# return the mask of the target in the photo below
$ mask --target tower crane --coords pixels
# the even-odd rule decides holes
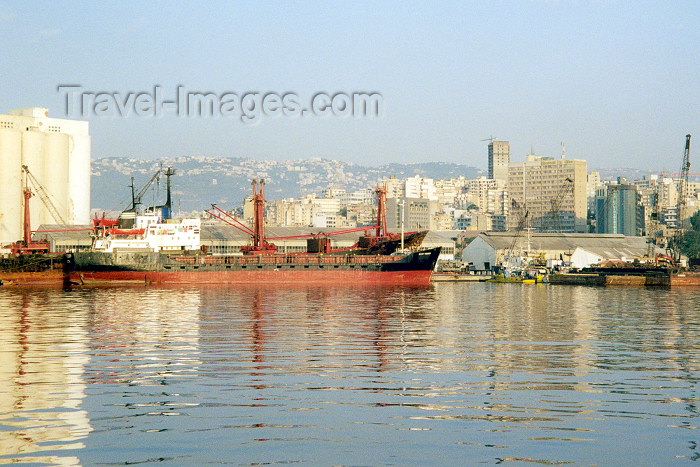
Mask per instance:
[[[569,190],[573,188],[573,180],[567,176],[561,185],[554,198],[550,199],[551,207],[549,212],[547,215],[547,220],[545,228],[545,231],[558,232],[562,230],[560,213],[561,205],[565,196]]]
[[[527,224],[529,216],[529,212],[513,198],[511,202],[512,209],[519,213],[518,214],[518,223],[516,227],[515,234],[508,248],[504,253],[504,256],[500,262],[502,266],[510,262],[510,260],[513,256],[517,244],[521,235]]]
[[[675,233],[671,242],[673,258],[678,263],[681,258],[681,244],[685,229],[685,209],[687,201],[690,163],[689,159],[691,134],[686,134],[686,140],[684,154],[681,166],[680,177],[680,187],[677,205],[677,209],[678,221]]]
[[[682,233],[685,227],[685,209],[687,202],[689,175],[690,163],[689,158],[691,134],[687,134],[683,160],[682,162],[680,175],[681,183],[678,201],[678,214],[679,218],[678,223],[679,229]]]

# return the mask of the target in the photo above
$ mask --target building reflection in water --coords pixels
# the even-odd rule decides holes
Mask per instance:
[[[200,297],[197,289],[172,290],[115,288],[111,289],[88,289],[65,292],[58,290],[3,290],[0,296],[0,377],[0,461],[61,465],[79,465],[95,423],[84,408],[88,395],[97,407],[128,411],[131,405],[123,403],[126,388],[137,386],[159,386],[195,376],[200,362],[198,355]],[[99,421],[95,430],[108,432],[120,415],[113,413],[114,417]],[[90,444],[100,451],[106,442],[99,437]],[[115,385],[122,387],[119,391],[104,390]]]
[[[81,408],[85,395],[86,384],[84,378],[85,367],[88,362],[87,312],[67,307],[59,313],[55,308],[60,299],[61,291],[12,291],[4,292],[0,298],[0,423],[4,426],[0,433],[1,459],[12,463],[21,462],[61,465],[76,465],[80,463],[76,456],[56,454],[66,450],[82,449],[84,445],[82,441],[92,430],[87,412]]]

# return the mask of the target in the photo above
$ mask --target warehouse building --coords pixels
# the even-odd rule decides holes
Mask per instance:
[[[510,255],[520,255],[543,262],[562,262],[577,268],[586,267],[602,261],[611,260],[631,261],[645,259],[648,254],[648,244],[645,238],[612,234],[554,233],[533,233],[529,235],[510,232],[485,232],[479,234],[462,252],[462,260],[473,264],[474,268],[480,270],[490,270],[499,265]]]
[[[90,225],[74,225],[68,226],[52,224],[44,224],[39,226],[37,230],[33,235],[33,240],[48,241],[50,245],[50,251],[57,252],[74,252],[84,250],[88,250],[92,248],[93,240],[92,233],[94,228]]]

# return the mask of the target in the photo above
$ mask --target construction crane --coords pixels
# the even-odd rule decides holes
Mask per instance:
[[[680,187],[677,205],[677,209],[678,221],[672,241],[672,258],[678,263],[681,258],[681,245],[685,230],[685,209],[687,202],[690,163],[689,159],[690,151],[690,145],[691,135],[687,133],[684,154],[681,166],[680,177]]]
[[[680,176],[681,183],[679,196],[677,205],[678,207],[678,227],[681,232],[685,229],[685,209],[687,202],[689,175],[690,163],[689,158],[691,134],[687,134],[683,160],[682,162]]]
[[[673,178],[678,178],[683,176],[685,175],[681,172],[674,172],[670,173],[666,173],[665,176]],[[700,177],[700,172],[688,172],[688,177]]]
[[[573,180],[567,176],[561,185],[554,198],[550,199],[551,207],[546,217],[545,222],[544,231],[559,232],[562,230],[561,225],[561,220],[560,211],[563,200],[565,196],[573,187]]]
[[[518,223],[516,227],[515,234],[508,248],[504,253],[504,255],[500,262],[501,266],[507,267],[511,261],[518,242],[523,231],[526,229],[529,216],[529,212],[522,207],[516,200],[512,199],[511,201],[511,205],[514,211],[518,212]]]

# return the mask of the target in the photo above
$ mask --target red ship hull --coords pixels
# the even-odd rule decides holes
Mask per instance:
[[[331,271],[269,270],[259,271],[234,271],[171,272],[137,271],[92,271],[72,272],[71,281],[82,285],[135,284],[263,284],[267,283],[282,284],[307,284],[312,283],[374,285],[404,285],[408,286],[425,285],[430,283],[431,271],[368,271],[346,270]]]

